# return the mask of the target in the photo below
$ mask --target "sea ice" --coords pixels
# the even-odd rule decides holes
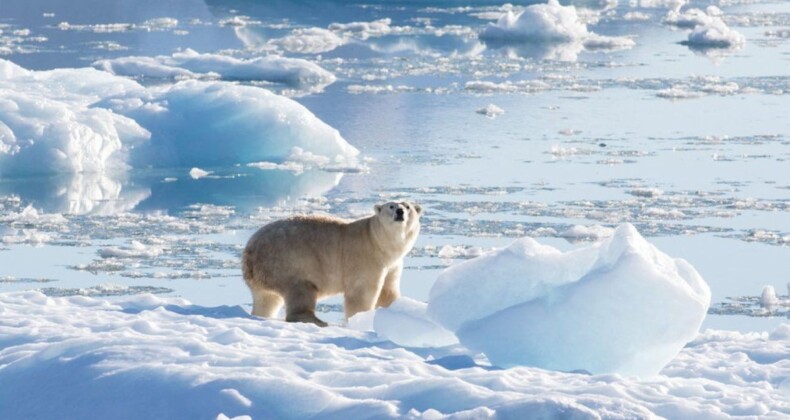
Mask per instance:
[[[307,60],[270,55],[253,59],[243,59],[217,54],[202,54],[190,49],[186,49],[169,56],[143,57],[125,57],[101,60],[93,63],[94,67],[117,75],[137,77],[162,78],[180,78],[217,77],[227,80],[265,81],[283,84],[297,88],[312,91],[319,91],[335,81],[335,76],[314,63]]]
[[[302,105],[290,99],[257,87],[238,85],[226,82],[203,82],[190,80],[178,83],[155,95],[149,102],[109,102],[120,112],[132,117],[151,132],[151,141],[135,149],[131,159],[133,166],[176,167],[190,165],[206,166],[264,161],[282,162],[292,155],[294,147],[331,159],[352,159],[358,154],[357,150],[343,139],[339,132],[319,119]]]
[[[269,44],[275,45],[289,52],[307,54],[315,54],[329,52],[348,42],[333,32],[326,29],[312,27],[314,28],[301,28],[295,29],[288,35],[284,37],[270,40]]]
[[[489,24],[480,35],[480,39],[497,42],[566,43],[575,42],[582,43],[586,48],[595,49],[629,48],[636,44],[631,39],[624,37],[612,37],[602,36],[589,31],[586,25],[580,18],[574,6],[563,6],[556,0],[550,0],[545,4],[537,4],[529,6],[517,13],[510,10],[500,17],[496,24]]]
[[[710,289],[693,267],[683,260],[671,258],[646,241],[629,223],[617,228],[612,237],[592,245],[563,253],[553,247],[542,245],[529,238],[520,239],[508,247],[450,267],[440,275],[430,293],[428,314],[441,325],[455,332],[462,344],[473,350],[484,352],[491,362],[500,366],[526,365],[566,371],[583,370],[595,373],[618,373],[630,375],[654,375],[696,335],[710,304]]]
[[[493,104],[490,104],[485,107],[477,109],[476,113],[483,115],[489,118],[493,119],[505,113],[505,111],[501,108]]]
[[[242,86],[227,82],[201,82],[190,80],[171,85],[146,88],[131,80],[90,68],[29,71],[0,58],[0,175],[11,175],[53,173],[100,173],[132,167],[215,165],[245,163],[263,160],[281,162],[290,156],[295,146],[306,152],[339,161],[352,160],[359,152],[344,140],[336,130],[326,124],[297,102],[258,87]]]
[[[719,17],[712,17],[709,23],[696,26],[688,36],[686,43],[689,47],[708,48],[737,48],[745,45],[746,39],[744,35],[732,29]]]

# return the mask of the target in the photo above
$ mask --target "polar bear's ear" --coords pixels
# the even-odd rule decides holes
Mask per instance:
[[[415,209],[418,214],[422,214],[423,210],[421,206],[420,205],[415,203],[416,204],[413,204]]]
[[[382,207],[382,205],[378,204],[374,206],[374,209],[376,213],[379,213],[381,211]]]

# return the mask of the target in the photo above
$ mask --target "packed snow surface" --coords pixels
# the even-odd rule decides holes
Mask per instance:
[[[169,56],[143,57],[125,57],[101,60],[94,63],[94,67],[117,75],[137,77],[160,78],[193,78],[217,76],[225,80],[267,81],[315,91],[320,90],[335,81],[335,76],[314,63],[303,59],[282,57],[272,55],[250,59],[243,59],[217,54],[202,54],[189,48]]]
[[[430,293],[428,312],[440,325],[455,332],[462,344],[471,349],[483,352],[494,364],[502,366],[526,365],[565,371],[583,370],[594,373],[616,373],[647,376],[657,374],[697,333],[710,303],[710,289],[693,267],[683,260],[671,258],[646,241],[630,223],[617,228],[611,237],[595,244],[563,253],[552,247],[539,244],[530,238],[522,238],[508,247],[450,267],[439,276]]]
[[[781,326],[772,334],[709,331],[696,337],[657,377],[645,382],[617,375],[592,376],[523,367],[500,369],[487,366],[459,347],[412,349],[381,340],[372,334],[338,327],[325,328],[250,317],[242,307],[200,307],[179,299],[142,295],[110,301],[86,296],[48,297],[38,291],[0,293],[0,380],[1,418],[110,418],[117,419],[162,418],[185,419],[248,416],[255,418],[439,418],[443,413],[461,418],[645,418],[656,416],[671,418],[710,418],[742,415],[776,419],[790,415],[786,385],[790,374],[790,326]]]
[[[0,58],[0,173],[4,175],[99,172],[136,167],[172,167],[245,163],[263,160],[281,162],[291,155],[294,148],[333,160],[349,160],[359,152],[344,140],[339,133],[297,102],[259,87],[243,86],[221,81],[205,82],[190,80],[162,87],[144,87],[131,80],[88,68],[29,71]]]

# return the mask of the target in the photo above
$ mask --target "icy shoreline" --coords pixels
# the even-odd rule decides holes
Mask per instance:
[[[742,416],[777,418],[789,416],[788,393],[790,386],[790,326],[785,324],[771,334],[706,331],[689,344],[659,375],[645,382],[617,375],[593,376],[523,367],[499,370],[458,347],[411,349],[383,341],[373,335],[339,327],[325,328],[250,318],[242,307],[199,307],[180,299],[161,299],[148,294],[111,302],[89,297],[50,298],[38,292],[0,293],[0,385],[4,400],[14,403],[0,405],[0,418],[29,418],[38,416],[132,418],[161,415],[170,418],[206,418],[248,416],[255,418],[356,417],[439,418],[441,413],[451,417],[552,416],[619,418],[688,418]]]

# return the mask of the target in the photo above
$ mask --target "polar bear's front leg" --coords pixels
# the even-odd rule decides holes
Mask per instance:
[[[351,282],[355,286],[345,291],[344,296],[344,307],[347,320],[357,313],[368,311],[374,309],[385,279],[386,271],[376,273],[359,273],[359,278]]]
[[[386,275],[385,280],[377,301],[376,307],[389,307],[400,295],[400,280],[403,268],[403,264],[402,261],[389,269]]]

